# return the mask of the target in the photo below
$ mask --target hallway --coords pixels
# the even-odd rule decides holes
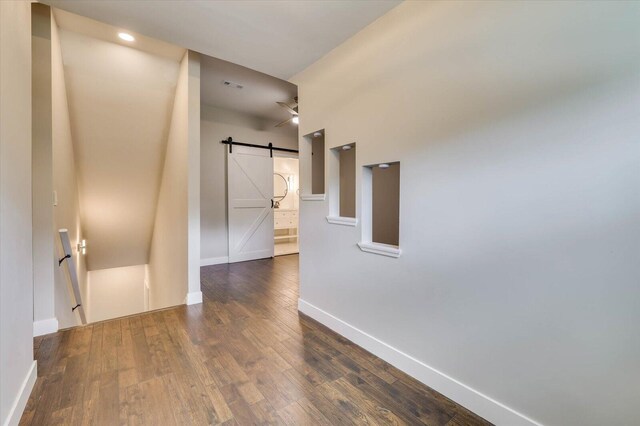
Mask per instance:
[[[297,312],[298,286],[298,255],[258,261],[203,267],[201,273],[204,304],[182,306],[79,327],[35,339],[35,357],[38,363],[38,379],[21,421],[21,425],[88,424],[204,425],[209,424],[388,424],[479,425],[488,423],[436,392],[424,386],[372,355]]]

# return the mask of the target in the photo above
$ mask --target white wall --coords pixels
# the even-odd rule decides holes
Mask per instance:
[[[201,234],[200,227],[200,167],[201,133],[200,129],[201,113],[200,94],[201,90],[200,81],[200,55],[191,51],[187,53],[188,59],[188,153],[188,240],[187,248],[188,258],[188,289],[185,301],[188,304],[202,303],[202,296],[200,282],[200,271],[201,247],[200,238]]]
[[[54,208],[54,274],[54,299],[55,313],[60,328],[66,328],[81,324],[77,311],[72,313],[71,308],[75,305],[70,282],[64,265],[59,268],[57,260],[65,255],[59,238],[58,229],[68,229],[72,249],[83,239],[81,221],[75,155],[70,122],[63,63],[58,28],[52,14],[51,33],[51,57],[52,113],[53,171],[53,188],[57,195],[57,204]],[[82,298],[86,301],[86,269],[84,256],[74,250],[74,257]]]
[[[227,200],[226,187],[226,151],[228,147],[219,142],[230,137],[237,141],[265,145],[271,142],[277,147],[296,149],[298,146],[296,136],[289,131],[276,129],[262,130],[265,126],[264,120],[234,112],[203,105],[201,109],[202,114],[201,129],[201,180],[200,184],[201,194],[201,258],[203,264],[220,261],[228,256]]]
[[[157,309],[184,303],[187,294],[200,292],[199,279],[199,243],[194,235],[199,236],[199,204],[197,198],[199,194],[198,182],[192,182],[199,179],[199,170],[196,163],[200,143],[197,119],[199,115],[199,68],[196,55],[188,51],[181,62],[173,108],[156,214],[150,252],[149,271],[149,282],[150,288],[149,309]],[[190,98],[197,94],[198,98],[195,104]]]
[[[291,80],[299,86],[301,135],[326,128],[326,149],[352,141],[357,142],[358,216],[361,203],[361,165],[400,160],[400,259],[361,252],[357,246],[362,229],[326,224],[327,202],[301,202],[301,309],[495,423],[508,425],[531,424],[525,417],[547,425],[638,424],[640,336],[640,148],[640,25],[639,3],[589,2],[405,2]],[[308,157],[307,145],[301,143],[301,157]]]
[[[52,254],[54,250],[53,203],[52,110],[51,63],[51,21],[50,8],[44,4],[32,4],[32,53],[33,67],[32,80],[33,112],[32,129],[33,135],[32,162],[33,244],[34,324],[34,335],[45,334],[57,330],[57,322],[54,305],[54,260]]]
[[[144,288],[146,276],[146,265],[138,265],[134,266],[88,271],[88,292],[87,302],[89,315],[88,322],[94,322],[135,314],[145,311],[145,293]]]
[[[31,15],[29,2],[0,2],[0,99],[0,423],[4,425],[17,425],[36,377],[32,338],[33,326],[32,214],[31,184],[32,140],[31,116],[32,112],[31,95]]]

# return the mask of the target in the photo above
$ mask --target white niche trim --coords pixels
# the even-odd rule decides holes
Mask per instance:
[[[402,252],[400,248],[395,246],[380,243],[368,242],[359,242],[358,245],[360,249],[364,252],[386,256],[396,258],[400,257]]]
[[[352,226],[353,227],[357,226],[358,220],[357,218],[346,217],[336,216],[327,216],[326,219],[328,223],[333,224],[348,226]]]

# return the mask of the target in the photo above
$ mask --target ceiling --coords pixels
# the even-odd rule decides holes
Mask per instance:
[[[291,117],[290,113],[276,104],[277,100],[291,105],[297,94],[297,88],[294,84],[226,61],[202,55],[201,60],[201,103],[211,106],[228,110],[248,115],[265,120],[271,129],[276,124]],[[230,81],[242,85],[241,90],[233,85],[227,86],[223,81]],[[296,127],[292,125],[287,127]]]
[[[87,268],[93,270],[147,263],[154,222],[168,130],[179,69],[179,60],[186,50],[149,39],[137,38],[136,43],[129,45],[117,38],[117,29],[82,17],[55,10],[54,15],[60,28],[60,39],[74,148],[75,162],[79,177],[79,193],[83,232],[91,247],[87,254]]]
[[[187,49],[154,38],[148,37],[125,28],[120,28],[76,14],[67,12],[63,10],[54,8],[53,11],[57,25],[62,29],[85,35],[94,39],[100,40],[116,44],[177,61],[181,60]],[[117,37],[120,31],[126,32],[135,37],[135,42],[127,42]]]
[[[243,1],[160,1],[132,0],[127,1],[109,0],[42,0],[42,2],[125,29],[149,36],[284,79],[288,79],[304,69],[398,4],[401,0],[333,0],[299,1],[294,0],[274,1],[249,0]]]

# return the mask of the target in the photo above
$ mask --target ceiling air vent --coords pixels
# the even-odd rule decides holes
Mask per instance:
[[[223,83],[224,85],[229,87],[233,87],[237,89],[242,89],[244,86],[241,84],[233,82],[228,80],[224,80]]]

